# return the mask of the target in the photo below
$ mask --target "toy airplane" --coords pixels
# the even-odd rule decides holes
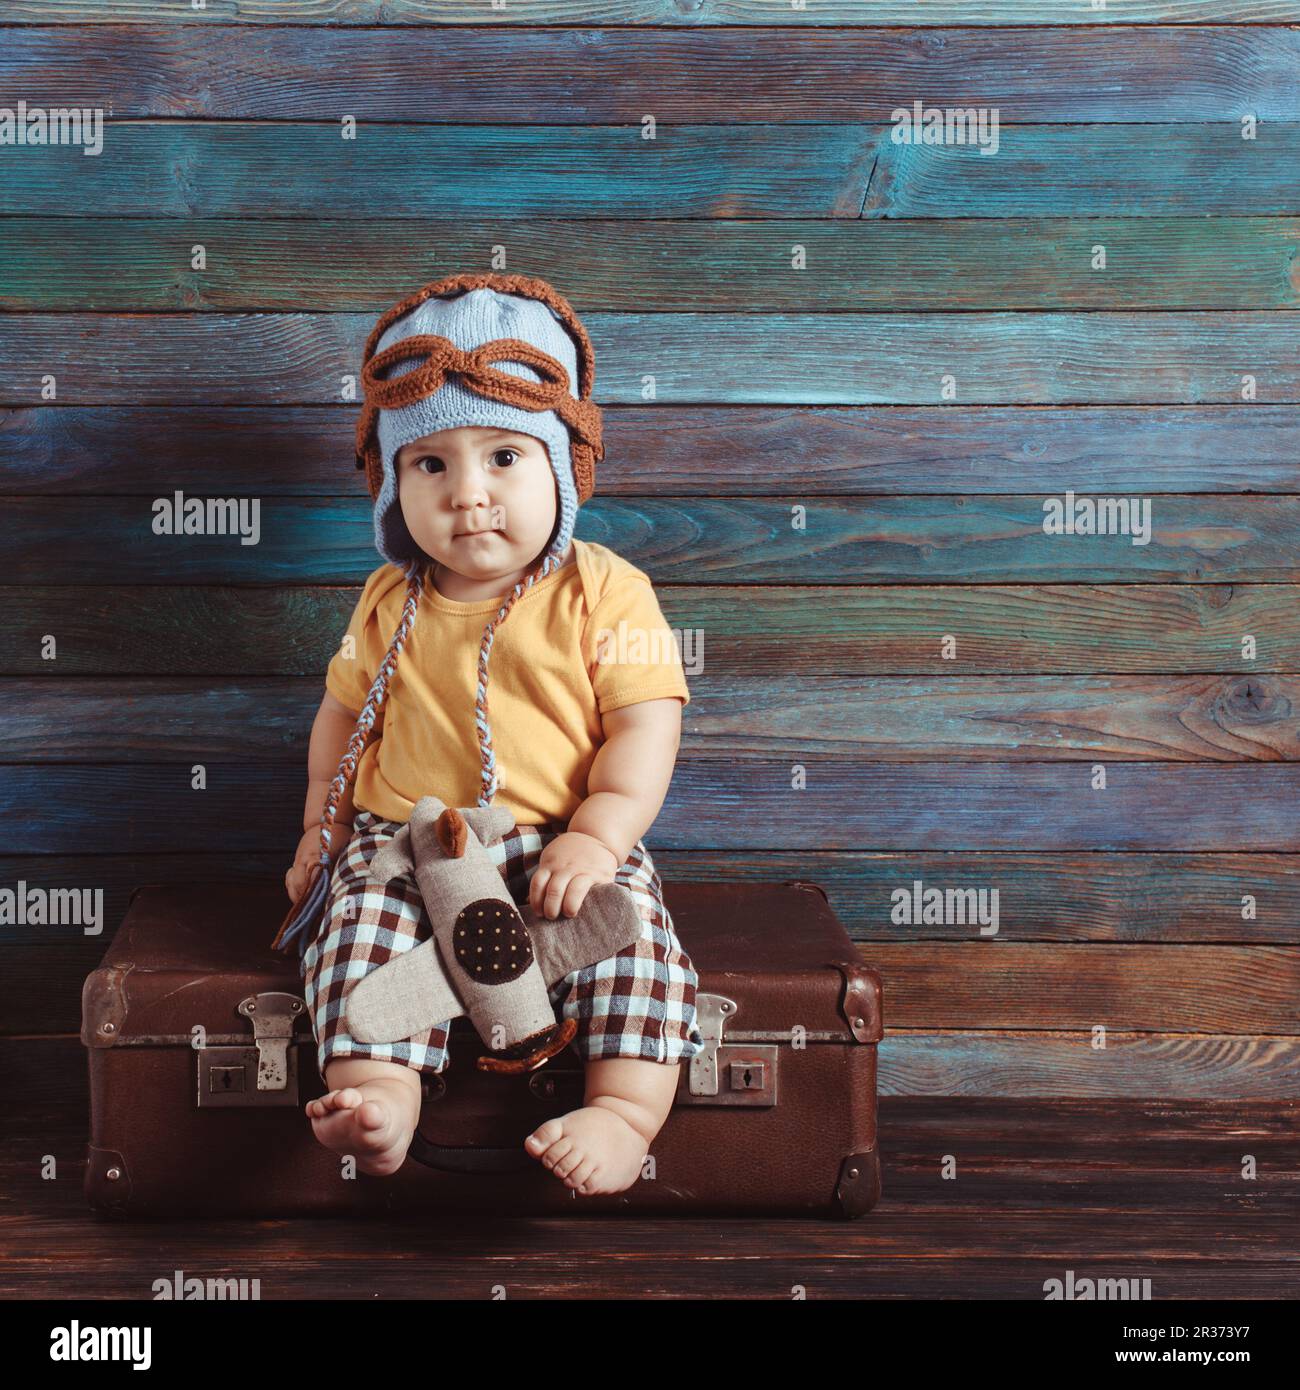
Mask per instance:
[[[466,1014],[491,1054],[477,1059],[480,1070],[530,1072],[568,1045],[577,1031],[572,1018],[557,1021],[547,991],[567,974],[618,952],[639,939],[642,924],[630,891],[615,882],[591,886],[576,917],[540,918],[529,904],[520,912],[487,850],[515,827],[514,817],[502,807],[450,808],[430,795],[417,802],[406,826],[371,859],[368,876],[382,883],[402,874],[414,874],[433,930],[431,939],[401,954],[364,977],[344,998],[345,1028],[358,1041],[377,1044],[402,1040]]]

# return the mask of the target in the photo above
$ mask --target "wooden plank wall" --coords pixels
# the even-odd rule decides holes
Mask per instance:
[[[376,556],[350,446],[356,407],[341,398],[375,314],[418,284],[460,269],[499,268],[547,277],[577,306],[595,341],[609,452],[578,535],[610,545],[652,574],[670,622],[704,641],[674,787],[649,840],[666,878],[816,877],[886,982],[884,1093],[1235,1098],[1293,1096],[1300,1017],[1300,728],[1300,4],[1284,0],[1062,0],[534,3],[497,11],[477,3],[140,4],[130,0],[13,0],[0,26],[0,105],[104,107],[104,148],[0,146],[0,828],[0,884],[104,888],[106,933],[6,924],[2,1029],[11,1036],[75,1033],[81,987],[138,882],[282,875],[299,831],[308,732],[328,658]],[[262,538],[154,536],[152,500],[174,492],[258,500]],[[891,142],[891,112],[913,104],[997,110],[999,150]],[[1045,534],[1043,504],[1068,492],[1151,505],[1150,538]],[[913,884],[999,893],[999,928],[892,920],[891,893]]]

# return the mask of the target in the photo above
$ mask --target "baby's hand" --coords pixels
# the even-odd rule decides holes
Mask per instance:
[[[576,916],[590,887],[597,883],[614,882],[619,864],[613,852],[593,837],[582,833],[566,831],[548,843],[540,856],[539,865],[530,881],[529,902],[538,915],[550,918]]]
[[[285,885],[290,900],[296,902],[305,888],[312,871],[319,864],[320,852],[320,826],[314,826],[304,831],[292,865],[285,875]],[[352,825],[336,821],[331,830],[330,860],[332,864],[346,845],[352,833]]]

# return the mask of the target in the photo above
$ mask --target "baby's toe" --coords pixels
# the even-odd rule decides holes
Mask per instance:
[[[575,1154],[574,1159],[569,1159],[569,1155],[574,1153],[575,1141],[569,1136],[562,1136],[549,1147],[541,1157],[542,1166],[555,1173],[562,1167],[566,1172],[579,1155]]]
[[[575,1169],[566,1179],[567,1184],[580,1191],[584,1189],[590,1180],[594,1178],[598,1167],[597,1161],[593,1158],[588,1158]]]
[[[370,1131],[382,1130],[387,1126],[389,1119],[387,1108],[373,1100],[367,1100],[357,1108],[357,1122],[360,1129]]]
[[[525,1147],[532,1155],[539,1156],[544,1153],[558,1140],[563,1137],[563,1125],[557,1117],[545,1122],[526,1138]]]
[[[336,1099],[339,1092],[333,1090],[307,1103],[308,1114],[315,1118],[321,1118],[335,1110]]]
[[[581,1147],[570,1142],[563,1154],[558,1156],[556,1162],[552,1165],[552,1170],[557,1177],[567,1179],[569,1175],[583,1163],[586,1158],[586,1153]],[[561,1147],[557,1144],[554,1148]]]

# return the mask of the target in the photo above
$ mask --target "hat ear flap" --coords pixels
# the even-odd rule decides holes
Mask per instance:
[[[595,476],[595,452],[590,444],[571,438],[570,454],[578,500],[580,504],[588,500],[594,494]]]
[[[376,426],[372,424],[367,440],[358,451],[356,465],[357,469],[364,469],[369,492],[372,501],[377,501],[382,486],[383,476],[382,458],[378,444]]]

